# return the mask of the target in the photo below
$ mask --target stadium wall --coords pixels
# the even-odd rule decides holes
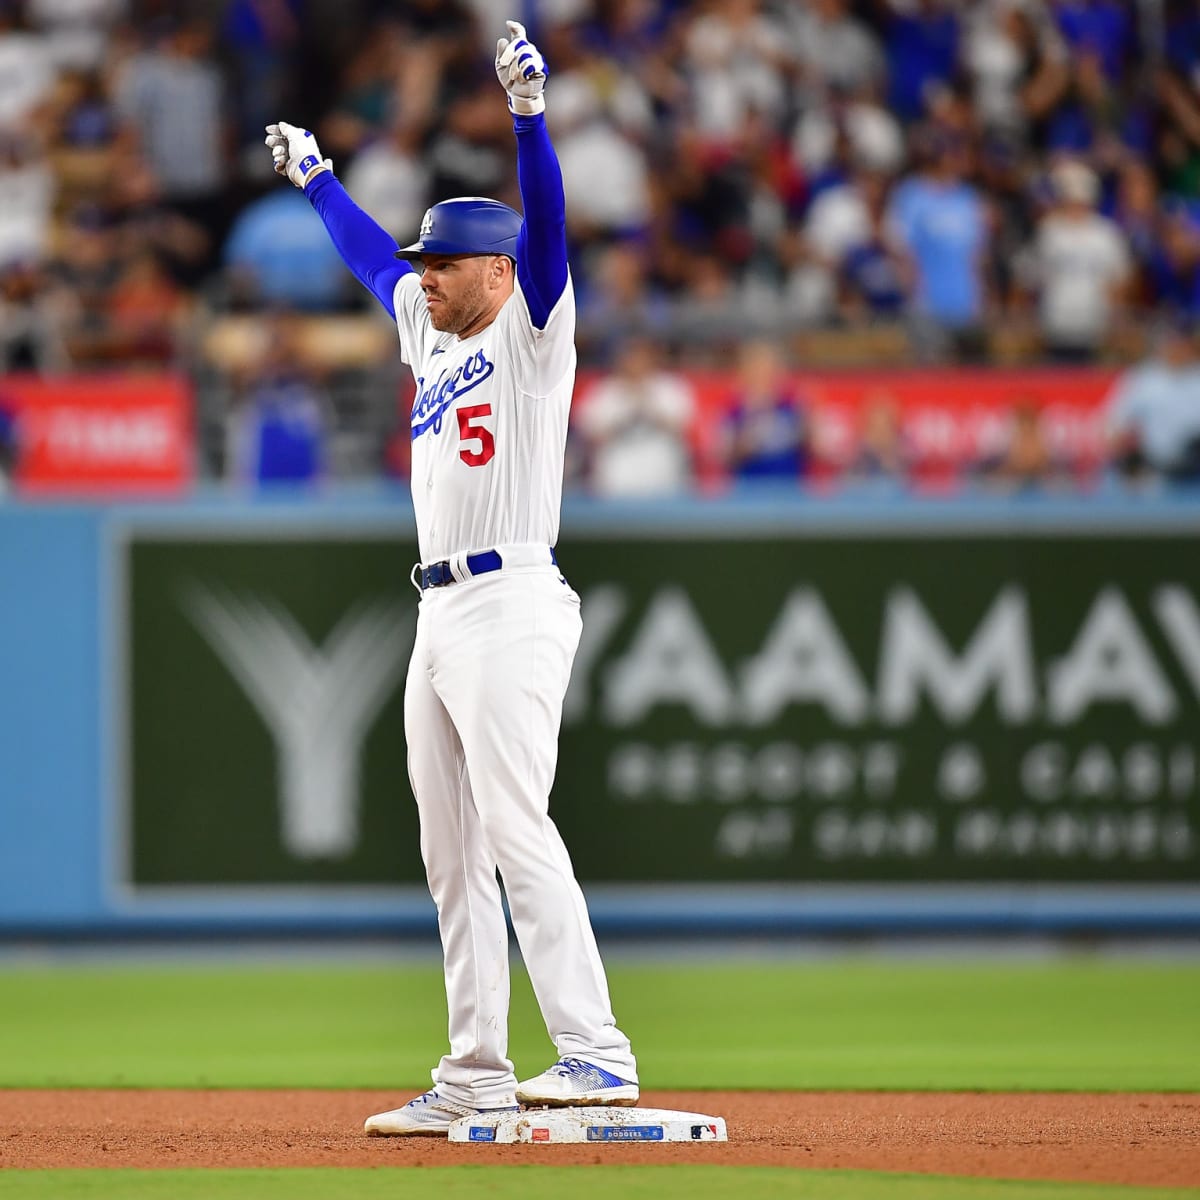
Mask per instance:
[[[607,933],[1200,932],[1200,502],[1190,496],[912,499],[866,495],[804,499],[791,492],[644,504],[568,501],[560,544],[562,567],[583,598],[586,630],[566,706],[553,811],[571,847],[599,927]],[[390,493],[252,502],[223,494],[145,505],[26,504],[0,509],[0,825],[0,937],[18,938],[434,932],[404,765],[401,690],[416,608],[407,573],[416,555],[407,500]]]

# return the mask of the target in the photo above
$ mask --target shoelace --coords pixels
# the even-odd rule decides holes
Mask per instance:
[[[415,1108],[419,1106],[430,1107],[435,1105],[445,1112],[466,1116],[481,1111],[448,1099],[437,1094],[436,1090],[432,1089],[413,1099],[406,1107]]]
[[[568,1057],[560,1060],[550,1068],[547,1074],[554,1074],[565,1078],[580,1077],[585,1078],[598,1075],[598,1069],[591,1064],[576,1058]]]

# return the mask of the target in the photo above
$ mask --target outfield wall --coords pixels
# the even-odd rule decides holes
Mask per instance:
[[[553,808],[604,932],[1200,931],[1200,501],[1193,498],[966,499],[800,498],[796,495],[628,506],[569,501],[558,556],[584,603],[585,632],[567,701]],[[177,504],[0,508],[0,936],[434,931],[404,764],[401,688],[416,610],[408,572],[415,555],[408,501],[395,494],[256,504],[216,495]]]

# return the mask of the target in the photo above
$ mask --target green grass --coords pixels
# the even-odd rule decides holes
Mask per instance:
[[[1002,1181],[844,1171],[792,1171],[775,1168],[726,1168],[677,1165],[666,1167],[608,1167],[601,1171],[536,1166],[432,1168],[417,1172],[394,1168],[332,1170],[328,1169],[164,1171],[13,1171],[2,1174],[5,1200],[74,1200],[206,1200],[217,1195],[223,1200],[383,1200],[432,1195],[449,1200],[560,1200],[566,1194],[577,1200],[723,1200],[735,1194],[762,1200],[801,1196],[806,1200],[1182,1200],[1200,1195],[1197,1190],[1140,1188],[1020,1181]]]
[[[550,1166],[448,1166],[416,1172],[401,1168],[166,1171],[5,1171],[4,1200],[74,1200],[207,1200],[216,1194],[223,1200],[383,1200],[435,1194],[446,1200],[561,1200],[565,1194],[577,1200],[727,1200],[730,1195],[754,1196],[755,1200],[800,1196],[807,1200],[1182,1200],[1200,1195],[1198,1190],[1178,1188],[1123,1188],[1080,1183],[1048,1183],[1019,1180],[975,1180],[933,1175],[889,1175],[868,1171],[794,1171],[777,1168],[721,1168],[677,1165],[669,1166],[609,1166],[600,1172]]]
[[[634,1041],[647,1088],[854,1089],[1200,1090],[1200,1022],[1196,1018],[1200,966],[1087,960],[966,964],[843,959],[758,965],[730,964],[614,965],[610,971],[615,1010]],[[356,968],[330,963],[318,966],[9,969],[0,971],[0,1086],[423,1087],[446,1042],[446,1016],[441,974],[436,966]],[[522,1073],[543,1067],[553,1053],[523,974],[516,972],[510,1052]]]

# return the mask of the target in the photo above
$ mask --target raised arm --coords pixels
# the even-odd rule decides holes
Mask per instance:
[[[271,148],[277,173],[286,175],[294,185],[302,189],[325,225],[332,241],[346,265],[360,282],[371,291],[394,319],[393,293],[398,280],[413,269],[408,263],[393,257],[398,246],[394,239],[353,201],[332,172],[330,159],[322,160],[314,136],[309,132],[282,122],[267,127],[266,144]]]
[[[517,242],[517,275],[535,327],[544,328],[550,313],[565,290],[568,276],[565,207],[561,170],[545,124],[543,90],[548,72],[542,56],[526,38],[523,26],[512,20],[506,23],[511,37],[499,39],[496,55],[496,72],[508,95],[517,143],[517,170],[524,218]]]

